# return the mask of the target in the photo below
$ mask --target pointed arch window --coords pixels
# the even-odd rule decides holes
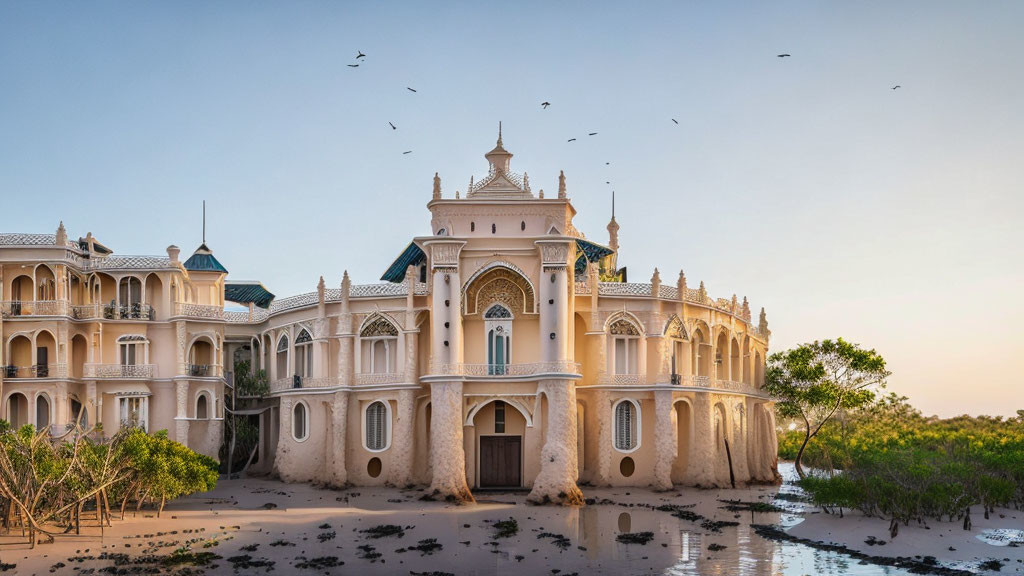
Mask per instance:
[[[288,361],[289,339],[287,335],[283,335],[279,340],[276,349],[276,362],[277,378],[287,378],[288,370]]]
[[[484,313],[485,330],[487,341],[488,375],[506,375],[510,364],[512,325],[513,317],[511,311],[502,304],[494,304]]]
[[[640,426],[640,414],[639,405],[631,399],[625,399],[619,401],[614,408],[614,446],[616,450],[623,452],[631,452],[639,448]]]
[[[313,367],[313,345],[311,335],[306,329],[302,329],[296,337],[295,346],[295,375],[302,377],[312,377]]]
[[[384,401],[378,400],[369,404],[365,410],[364,423],[364,438],[365,448],[370,451],[377,452],[385,450],[389,447],[390,429],[390,410],[389,405]]]
[[[631,322],[623,318],[612,323],[609,327],[610,339],[609,344],[612,348],[610,358],[612,365],[612,373],[617,375],[632,374],[639,374],[638,351],[640,336],[639,329]]]
[[[391,374],[396,372],[396,361],[398,349],[397,343],[398,331],[394,324],[382,317],[377,317],[365,325],[360,332],[360,341],[361,353],[360,364],[362,373]]]

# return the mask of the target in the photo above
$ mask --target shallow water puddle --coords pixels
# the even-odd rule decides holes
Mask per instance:
[[[1024,530],[1014,529],[988,529],[979,534],[975,537],[988,544],[995,546],[1024,546]]]

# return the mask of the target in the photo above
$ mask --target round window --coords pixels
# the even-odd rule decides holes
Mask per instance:
[[[620,465],[620,473],[625,477],[630,477],[634,474],[635,470],[635,464],[634,460],[630,457],[626,457],[621,460]]]
[[[375,457],[369,460],[367,467],[367,473],[371,478],[375,478],[379,477],[382,471],[382,463],[381,458]]]

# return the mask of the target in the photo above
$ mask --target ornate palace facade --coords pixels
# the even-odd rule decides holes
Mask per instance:
[[[657,270],[648,283],[629,283],[617,261],[618,225],[612,216],[607,246],[589,240],[573,226],[574,209],[560,174],[556,194],[533,193],[526,175],[514,175],[500,136],[496,147],[486,154],[490,172],[460,195],[445,197],[436,174],[429,208],[432,235],[414,238],[383,275],[381,284],[352,285],[346,272],[339,286],[278,300],[257,282],[233,282],[205,244],[183,263],[174,245],[161,257],[118,256],[90,235],[71,241],[61,225],[56,234],[0,234],[2,417],[17,425],[49,426],[57,434],[77,420],[87,427],[101,422],[104,434],[129,424],[168,430],[172,438],[217,458],[228,408],[258,426],[259,441],[250,458],[250,470],[276,473],[285,480],[360,485],[428,485],[442,496],[471,500],[473,488],[530,488],[533,501],[580,502],[580,485],[653,486],[662,490],[675,484],[718,486],[777,478],[773,404],[762,388],[769,333],[763,311],[755,324],[746,300],[709,298],[704,286],[690,287],[684,275],[664,285]],[[269,393],[232,392],[236,365],[267,373]]]

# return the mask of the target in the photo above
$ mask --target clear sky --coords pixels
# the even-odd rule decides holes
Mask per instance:
[[[229,2],[0,2],[0,231],[53,233],[62,218],[73,237],[90,232],[121,254],[161,254],[173,242],[188,255],[201,241],[201,200],[208,200],[208,242],[235,279],[260,279],[279,297],[313,290],[321,273],[334,286],[347,268],[357,283],[374,282],[413,236],[429,234],[428,202],[435,170],[448,196],[483,175],[500,119],[514,170],[529,172],[533,188],[555,192],[558,170],[564,169],[581,231],[603,243],[614,188],[624,262],[633,281],[647,281],[656,265],[669,284],[683,267],[692,286],[703,279],[713,297],[748,296],[754,309],[766,306],[776,350],[814,339],[842,336],[882,352],[894,373],[889,386],[929,414],[1010,414],[1024,406],[1024,44],[1022,2],[555,2],[521,3]],[[359,49],[368,56],[351,69]]]

